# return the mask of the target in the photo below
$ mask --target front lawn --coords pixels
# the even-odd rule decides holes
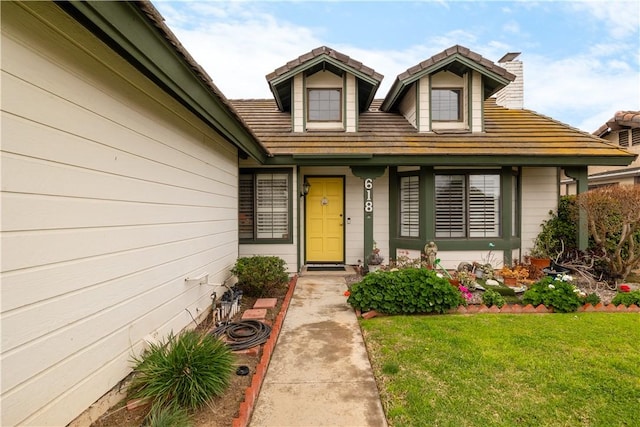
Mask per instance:
[[[640,426],[640,316],[636,313],[570,313],[545,315],[493,315],[393,316],[362,320],[361,324],[387,416],[390,426]]]

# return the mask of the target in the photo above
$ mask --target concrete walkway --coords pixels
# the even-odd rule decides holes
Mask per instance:
[[[354,311],[346,302],[345,292],[347,288],[344,277],[323,272],[316,275],[306,274],[299,278],[251,418],[250,427],[320,426],[369,427],[383,427],[387,425],[364,343]]]

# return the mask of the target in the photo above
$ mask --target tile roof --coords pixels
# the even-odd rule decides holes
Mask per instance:
[[[614,116],[599,128],[592,134],[599,136],[603,136],[607,134],[610,130],[619,130],[623,128],[640,128],[640,111],[617,111]]]
[[[463,46],[455,45],[431,57],[408,69],[397,77],[398,80],[404,80],[413,75],[417,74],[426,69],[428,69],[447,58],[458,54],[478,64],[487,70],[503,77],[509,80],[513,81],[516,76],[491,61]]]
[[[310,51],[289,62],[270,73],[265,77],[269,81],[280,76],[285,74],[311,60],[322,55],[325,55],[336,60],[353,69],[378,81],[379,83],[384,77],[371,68],[358,61],[327,46],[321,46]]]
[[[400,114],[381,111],[379,107],[383,100],[374,100],[370,109],[359,116],[359,132],[333,132],[317,131],[301,133],[291,133],[291,117],[289,113],[279,113],[274,100],[232,100],[233,104],[269,151],[276,156],[329,156],[346,155],[401,156],[425,156],[455,163],[455,157],[483,156],[486,160],[501,157],[517,158],[519,164],[547,164],[543,158],[548,157],[564,158],[570,164],[591,164],[594,158],[625,159],[625,164],[632,160],[633,155],[624,150],[597,137],[564,124],[530,110],[510,110],[496,105],[494,97],[485,101],[485,133],[455,133],[450,134],[420,133]],[[405,162],[410,165],[412,159]]]

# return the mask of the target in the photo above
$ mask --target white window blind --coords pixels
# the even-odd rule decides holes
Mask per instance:
[[[308,92],[308,121],[341,121],[341,91],[338,89],[310,89]]]
[[[495,237],[499,236],[499,212],[500,190],[500,180],[498,175],[469,175],[469,237]]]
[[[437,175],[435,180],[436,188],[435,204],[436,209],[435,216],[435,237],[451,238],[472,237],[497,237],[500,233],[500,175],[471,175]]]
[[[432,120],[437,121],[457,121],[461,120],[461,95],[462,91],[458,89],[433,89],[431,93],[431,108]]]
[[[400,236],[405,237],[419,237],[419,176],[406,176],[400,178]]]
[[[289,188],[288,187],[288,175],[284,173],[278,174],[261,174],[256,174],[256,237],[259,239],[267,239],[271,238],[278,239],[288,238],[289,234],[288,207]]]
[[[435,233],[436,237],[465,237],[466,220],[465,209],[466,202],[465,193],[465,175],[437,175],[435,180],[436,188],[436,193],[435,202],[436,206],[435,225]]]

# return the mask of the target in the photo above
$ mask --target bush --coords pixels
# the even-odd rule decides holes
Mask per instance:
[[[618,305],[622,304],[628,307],[633,304],[640,307],[640,290],[636,290],[631,292],[618,292],[612,300],[611,303],[617,306]]]
[[[523,303],[535,306],[542,304],[548,308],[552,308],[558,312],[569,312],[576,311],[579,306],[583,305],[579,289],[569,282],[564,280],[561,275],[554,279],[548,276],[533,284],[523,295]]]
[[[482,296],[482,303],[488,307],[495,306],[502,308],[506,302],[503,296],[494,290],[489,289],[484,292]]]
[[[288,282],[288,276],[284,267],[285,263],[282,258],[271,256],[252,256],[254,257],[239,258],[231,271],[238,279],[238,288],[242,290],[244,295],[255,297],[263,297],[271,295],[278,291],[283,290]]]
[[[640,267],[640,185],[621,185],[595,189],[578,195],[578,205],[586,211],[590,236],[595,250],[602,251],[606,269],[613,278],[620,278],[624,280],[634,268]]]
[[[588,303],[594,306],[601,302],[601,298],[595,293],[591,293],[584,297],[583,301],[583,305]]]
[[[172,333],[166,341],[151,345],[141,356],[132,358],[135,364],[133,377],[129,390],[133,398],[149,398],[155,407],[161,408],[174,404],[183,408],[197,408],[215,396],[221,395],[228,387],[234,364],[233,354],[225,344],[216,337],[191,330],[176,337]]]
[[[577,236],[578,210],[575,196],[562,196],[559,202],[557,213],[549,212],[550,218],[544,221],[541,225],[542,229],[536,238],[531,254],[538,257],[555,259],[557,255],[563,252],[574,250],[577,248],[576,234]]]
[[[392,314],[411,313],[443,313],[466,302],[460,291],[451,285],[447,279],[438,276],[433,270],[418,268],[407,268],[402,270],[390,271],[380,271],[375,274],[366,275],[362,281],[353,285],[350,290],[350,295],[347,302],[357,309],[364,311],[375,310],[382,313]]]

